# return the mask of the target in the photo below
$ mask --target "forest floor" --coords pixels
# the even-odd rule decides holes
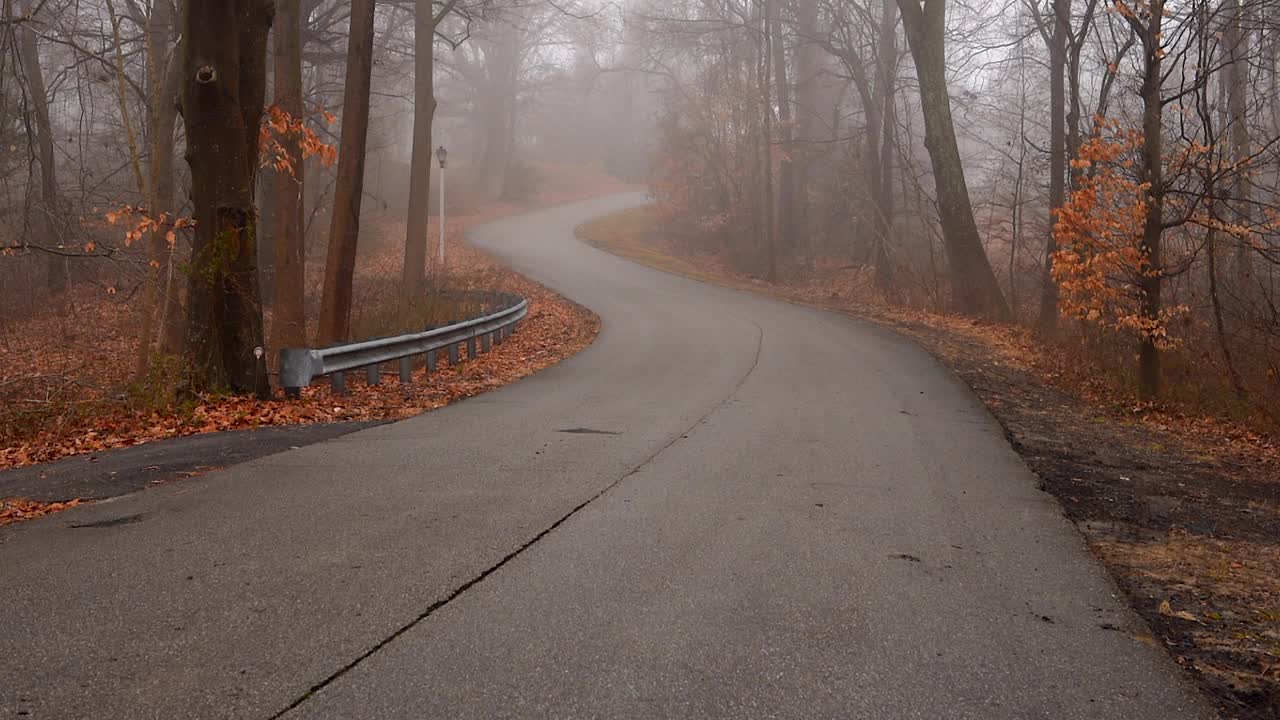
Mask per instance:
[[[1085,380],[1070,367],[1067,351],[1040,343],[1025,330],[891,307],[870,297],[867,274],[835,263],[809,268],[804,282],[771,284],[733,271],[721,256],[687,253],[659,230],[653,210],[641,207],[588,223],[579,229],[580,237],[601,249],[677,274],[848,314],[889,327],[916,340],[969,385],[1003,426],[1011,443],[1079,529],[1153,632],[1135,640],[1164,647],[1189,671],[1227,719],[1274,720],[1280,717],[1280,449],[1274,440],[1213,419],[1191,417],[1175,409],[1140,404],[1119,391]]]
[[[443,357],[438,371],[428,375],[420,365],[407,385],[390,378],[376,387],[350,377],[346,395],[335,396],[325,383],[305,389],[300,400],[285,400],[278,390],[271,401],[232,396],[206,396],[172,407],[150,407],[131,398],[127,391],[134,365],[137,316],[120,296],[91,286],[74,289],[73,335],[69,342],[53,343],[69,324],[64,318],[38,317],[6,326],[0,341],[0,472],[78,456],[93,464],[106,451],[195,434],[276,426],[367,423],[410,417],[515,381],[579,352],[592,342],[600,326],[595,314],[510,270],[464,241],[467,229],[502,217],[633,188],[593,171],[569,167],[553,169],[539,196],[529,201],[491,203],[450,215],[448,230],[448,288],[511,291],[530,300],[529,315],[513,338],[485,353],[450,368]],[[383,304],[394,303],[403,255],[404,218],[374,211],[362,220],[362,248],[356,279],[357,312],[352,325],[375,334]],[[31,485],[30,473],[0,473],[0,524],[33,518],[95,495],[57,496]],[[308,305],[318,298],[322,257],[309,260]],[[27,488],[22,497],[4,497],[5,486]],[[36,477],[50,481],[63,472],[42,472]],[[199,474],[177,464],[178,474]],[[76,482],[67,482],[67,493],[75,492]],[[162,463],[147,466],[174,469]]]

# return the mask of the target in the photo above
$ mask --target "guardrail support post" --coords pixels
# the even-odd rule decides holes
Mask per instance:
[[[466,342],[467,348],[467,354],[468,360],[474,360],[477,356],[477,344],[475,336],[469,337]]]
[[[491,351],[492,347],[492,341],[493,333],[486,333],[481,336],[481,345],[480,349],[482,353],[487,353]]]
[[[369,385],[375,386],[380,384],[380,368],[376,365],[370,365],[366,367],[366,380]]]
[[[436,350],[429,350],[426,354],[426,370],[428,373],[435,372],[437,369],[438,359]]]
[[[413,361],[411,356],[402,358],[399,361],[399,379],[402,384],[408,384],[412,380]]]
[[[342,395],[346,393],[345,374],[344,372],[339,371],[330,374],[332,392],[336,395]]]
[[[449,346],[448,353],[450,367],[454,367],[458,365],[459,361],[459,343],[454,343]]]

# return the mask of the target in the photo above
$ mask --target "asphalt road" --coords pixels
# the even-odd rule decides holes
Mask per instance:
[[[238,718],[617,717],[1061,718],[1177,719],[1210,716],[1172,662],[1153,646],[1088,551],[971,393],[914,344],[855,320],[664,275],[591,249],[572,239],[575,224],[642,199],[628,195],[587,202],[486,226],[475,238],[525,272],[595,310],[605,321],[599,341],[582,354],[525,381],[444,409],[0,531],[0,717]]]

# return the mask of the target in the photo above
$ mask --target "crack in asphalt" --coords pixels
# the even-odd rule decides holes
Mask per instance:
[[[269,716],[268,720],[278,720],[302,705],[328,686],[445,606],[499,570],[566,522],[584,508],[642,470],[722,408],[738,393],[757,368],[761,355],[763,343],[763,328],[754,321],[750,321],[757,331],[756,346],[751,365],[737,381],[727,395],[688,427],[674,436],[633,468],[569,511],[540,532],[471,579],[456,588],[445,597],[433,602],[427,609],[342,667],[311,687],[283,709]]]

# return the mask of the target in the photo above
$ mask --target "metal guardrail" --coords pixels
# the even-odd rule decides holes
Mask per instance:
[[[510,294],[484,293],[480,297],[497,301],[498,310],[478,318],[414,333],[334,346],[322,349],[288,348],[280,350],[279,381],[288,397],[295,398],[317,377],[329,375],[334,392],[345,392],[345,372],[365,367],[367,380],[371,385],[380,383],[380,364],[398,360],[400,382],[410,382],[414,356],[424,355],[428,373],[436,370],[440,351],[447,353],[449,364],[456,365],[460,359],[460,346],[466,345],[468,358],[474,358],[510,337],[527,314],[528,302],[523,298]]]

